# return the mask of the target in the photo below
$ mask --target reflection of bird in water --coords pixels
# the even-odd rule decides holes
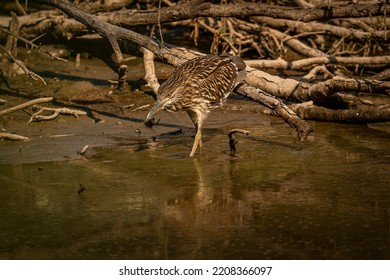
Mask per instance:
[[[235,85],[246,77],[246,66],[244,62],[240,57],[225,55],[222,56],[208,55],[190,60],[180,65],[166,81],[162,84],[157,93],[157,101],[146,117],[145,124],[149,126],[153,126],[153,115],[157,112],[163,109],[167,111],[172,112],[183,110],[187,112],[195,126],[196,130],[195,138],[190,157],[194,155],[198,146],[202,148],[202,129],[203,123],[211,109],[215,108],[223,104],[226,99]]]

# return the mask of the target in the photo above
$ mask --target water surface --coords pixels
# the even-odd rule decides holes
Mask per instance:
[[[154,141],[118,141],[118,146],[94,148],[90,156],[74,160],[0,165],[0,259],[390,259],[390,150],[388,133],[362,126],[316,123],[315,138],[306,143],[300,143],[292,130],[282,123],[276,121],[275,125],[244,127],[252,132],[248,137],[239,137],[238,152],[234,157],[229,154],[224,127],[205,129],[203,154],[192,159],[187,158],[193,139],[189,134],[163,136]]]

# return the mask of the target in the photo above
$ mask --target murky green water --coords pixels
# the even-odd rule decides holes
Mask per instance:
[[[365,127],[333,124],[317,124],[314,142],[299,143],[291,129],[281,123],[277,128],[247,127],[252,133],[247,137],[239,137],[238,154],[235,158],[229,155],[226,136],[218,129],[206,129],[203,155],[194,159],[187,158],[193,139],[182,135],[161,137],[157,142],[129,143],[112,148],[99,148],[87,159],[57,162],[0,165],[0,259],[390,259],[390,134]],[[86,189],[78,194],[81,185]]]

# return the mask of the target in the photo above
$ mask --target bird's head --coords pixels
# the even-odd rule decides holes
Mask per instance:
[[[178,98],[178,93],[177,95],[178,90],[171,91],[165,91],[162,84],[159,90],[159,91],[157,95],[157,100],[153,106],[150,110],[144,122],[146,125],[150,127],[154,125],[154,120],[153,116],[158,112],[162,110],[175,111],[175,104],[174,106],[177,96]]]

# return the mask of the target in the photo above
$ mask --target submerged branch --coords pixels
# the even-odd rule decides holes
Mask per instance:
[[[238,143],[235,139],[234,135],[237,133],[247,135],[245,136],[249,135],[250,132],[246,130],[240,129],[233,129],[228,132],[229,141],[230,151],[230,152],[232,156],[235,154],[236,150],[236,144]]]

